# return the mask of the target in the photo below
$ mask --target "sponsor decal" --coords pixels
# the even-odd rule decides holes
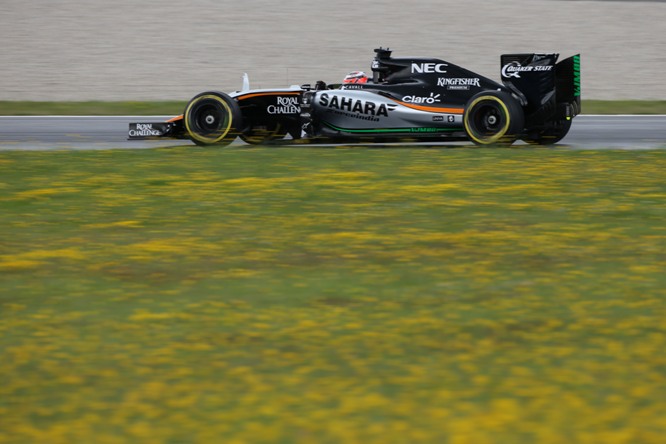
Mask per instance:
[[[342,115],[363,120],[379,121],[379,117],[388,117],[388,113],[396,108],[397,105],[379,103],[347,97],[339,97],[336,95],[331,96],[324,92],[319,98],[319,105],[327,108],[332,112]]]
[[[434,133],[453,132],[459,131],[463,128],[440,127],[398,128],[383,128],[361,129],[354,129],[338,127],[328,122],[322,122],[326,125],[334,130],[352,133],[417,133],[430,132]]]
[[[448,66],[447,64],[443,63],[411,63],[411,73],[445,73],[447,72],[444,68]]]
[[[298,97],[288,96],[282,97],[278,96],[277,101],[275,105],[269,105],[266,109],[269,114],[299,114],[301,110],[298,100]]]
[[[163,134],[161,130],[153,128],[152,124],[148,123],[144,124],[138,122],[135,129],[129,129],[129,137],[141,137],[156,136],[160,136]]]
[[[345,90],[349,90],[356,89],[354,90],[364,89],[364,85],[362,84],[345,84],[341,86],[341,89]]]
[[[429,93],[430,95],[426,97],[410,95],[411,96],[406,96],[402,98],[403,101],[409,103],[424,104],[422,103],[429,104],[433,104],[442,101],[438,98],[440,98],[440,94]]]
[[[520,73],[525,72],[543,72],[552,71],[553,67],[552,65],[536,65],[522,66],[519,62],[515,61],[504,65],[501,71],[502,76],[506,78],[521,78]]]
[[[447,131],[447,129],[440,128],[436,127],[411,127],[413,128],[409,128],[409,132],[414,133],[432,133],[436,132]]]
[[[435,115],[437,116],[433,116],[432,120],[435,122],[443,122],[446,118],[446,121],[450,123],[454,123],[455,121],[455,116],[453,115],[441,116],[443,115]]]
[[[442,87],[447,87],[448,90],[468,90],[472,87],[480,87],[480,78],[438,78],[437,86]]]

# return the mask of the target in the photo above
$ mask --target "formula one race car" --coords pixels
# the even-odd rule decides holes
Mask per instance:
[[[293,86],[289,88],[252,90],[246,74],[242,90],[228,94],[212,91],[200,93],[190,100],[183,114],[165,122],[130,123],[129,139],[164,137],[190,139],[198,145],[227,145],[238,137],[249,144],[284,143],[350,142],[449,141],[469,140],[479,145],[509,145],[518,139],[534,144],[553,144],[565,137],[570,128],[572,119],[581,112],[580,54],[556,63],[559,54],[513,54],[501,56],[501,84],[454,64],[433,58],[392,58],[390,50],[379,48],[371,65],[372,79],[360,72],[352,73],[342,84],[326,85],[322,80],[313,85]]]

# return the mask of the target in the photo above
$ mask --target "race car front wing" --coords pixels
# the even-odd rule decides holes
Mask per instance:
[[[151,122],[129,123],[128,140],[141,140],[161,138],[184,138],[182,123],[182,115],[166,121],[160,122]]]

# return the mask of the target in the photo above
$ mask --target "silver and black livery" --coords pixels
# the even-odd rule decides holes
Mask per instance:
[[[571,126],[572,119],[581,112],[580,54],[558,62],[559,54],[510,54],[501,56],[501,84],[495,81],[449,62],[433,58],[393,58],[389,49],[378,48],[371,66],[372,79],[365,83],[338,84],[328,85],[321,80],[312,85],[293,86],[289,88],[252,90],[245,75],[243,89],[229,94],[215,91],[202,92],[190,100],[182,114],[166,122],[130,123],[129,139],[164,137],[190,139],[198,145],[227,145],[238,137],[249,144],[340,142],[373,142],[469,140],[479,145],[509,145],[520,139],[532,144],[553,144],[565,137]]]

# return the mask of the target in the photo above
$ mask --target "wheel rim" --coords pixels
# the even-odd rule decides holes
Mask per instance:
[[[496,102],[484,101],[478,105],[470,119],[470,127],[474,133],[482,137],[491,137],[502,133],[507,121],[506,116],[503,111]]]
[[[508,107],[501,98],[490,95],[485,95],[477,98],[469,104],[464,115],[464,123],[465,129],[468,135],[475,143],[483,145],[489,145],[497,143],[510,143],[516,139],[507,135],[511,124],[511,118]]]
[[[186,112],[186,122],[187,129],[191,136],[200,142],[212,144],[219,142],[225,138],[231,129],[232,121],[232,116],[230,107],[225,101],[216,96],[210,95],[202,96],[199,100],[192,102]]]
[[[214,101],[211,99],[203,100],[198,106],[194,106],[191,112],[193,117],[194,128],[203,135],[210,136],[214,135],[227,127],[229,122],[229,116],[225,109],[218,101]]]

